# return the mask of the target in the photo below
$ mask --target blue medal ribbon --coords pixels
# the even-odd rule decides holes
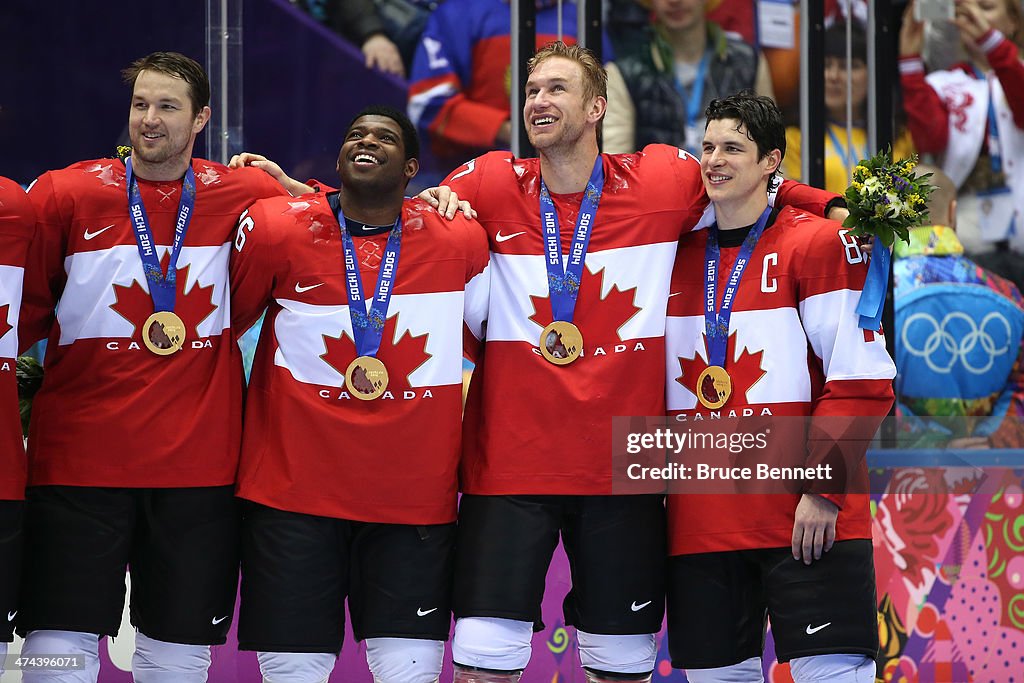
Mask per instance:
[[[859,317],[859,328],[867,330],[876,331],[880,329],[888,285],[891,256],[890,250],[877,236],[872,239],[873,246],[870,263],[863,288],[855,311]]]
[[[688,130],[694,127],[702,110],[703,98],[707,70],[712,51],[709,47],[704,53],[698,65],[697,74],[688,92],[676,76],[673,80],[675,88],[686,106],[686,112],[685,129]],[[686,150],[694,153],[698,150]]]
[[[1001,153],[999,145],[999,138],[997,122],[997,118],[994,105],[994,94],[992,90],[991,83],[985,74],[979,70],[976,66],[971,66],[975,77],[980,80],[985,80],[989,90],[987,120],[987,143],[992,171],[995,173],[1002,173]]]
[[[402,227],[400,214],[390,231],[378,274],[375,294],[368,311],[365,302],[354,242],[346,224],[339,198],[339,203],[336,216],[341,230],[346,288],[354,343],[357,356],[376,356],[380,346],[400,256]]]
[[[137,181],[133,173],[131,158],[127,158],[125,162],[129,212],[148,287],[154,306],[154,312],[174,311],[176,295],[176,265],[194,209],[196,189],[194,172],[190,164],[184,177],[175,226],[175,233],[166,275],[163,273]]]
[[[758,241],[767,224],[771,211],[770,205],[763,212],[744,240],[724,290],[721,307],[717,309],[717,277],[720,258],[717,223],[710,227],[705,249],[705,327],[708,349],[708,366],[725,367],[731,312],[740,280],[746,268]]]
[[[544,236],[546,264],[550,299],[554,321],[572,322],[586,255],[596,213],[602,193],[604,180],[602,157],[599,153],[596,159],[581,205],[567,263],[563,268],[559,221],[555,207],[543,178],[541,179],[540,206]]]

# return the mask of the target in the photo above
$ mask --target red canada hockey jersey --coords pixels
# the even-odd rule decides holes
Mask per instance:
[[[456,169],[444,183],[473,203],[487,232],[491,251],[491,293],[484,357],[475,370],[466,411],[466,432],[461,473],[462,491],[475,494],[609,494],[612,488],[612,417],[664,415],[664,330],[670,278],[679,236],[696,225],[707,203],[697,159],[683,151],[667,145],[650,145],[639,154],[603,155],[605,185],[595,217],[573,321],[583,333],[584,356],[568,366],[553,366],[538,353],[541,330],[552,321],[539,208],[540,171],[538,159],[516,159],[508,152],[490,152]],[[583,194],[552,196],[559,216],[563,258],[567,254]],[[778,202],[807,202],[807,207],[821,214],[832,194],[785,182]]]
[[[324,194],[310,194],[295,198],[277,198],[256,202],[240,222],[231,264],[232,314],[236,330],[243,333],[269,304],[255,358],[247,398],[243,453],[239,476],[239,496],[278,508],[323,516],[383,523],[434,524],[454,521],[456,512],[457,470],[461,441],[463,336],[480,339],[488,296],[486,236],[480,226],[459,216],[448,222],[419,199],[405,201],[400,257],[378,357],[390,372],[386,394],[369,402],[350,396],[344,381],[345,370],[357,354],[352,336],[339,225]],[[373,298],[386,234],[355,238],[365,299]]]
[[[879,424],[893,403],[892,380],[896,372],[881,335],[860,329],[855,311],[867,272],[866,259],[853,239],[839,224],[786,207],[760,237],[734,298],[725,366],[733,380],[733,395],[720,411],[710,411],[698,402],[696,381],[707,364],[704,311],[706,230],[684,236],[673,273],[666,332],[667,358],[667,397],[669,414],[683,416],[690,422],[742,415],[744,407],[754,407],[754,416],[877,416]],[[790,546],[798,495],[693,494],[668,496],[671,554]],[[837,523],[837,539],[870,538],[870,513],[865,489],[853,495],[825,495],[842,506]],[[740,247],[722,247],[717,292],[719,304]],[[812,448],[807,463],[817,462]]]
[[[23,499],[26,480],[26,457],[21,428],[15,361],[18,354],[18,321],[21,302],[26,252],[35,227],[35,216],[31,203],[19,184],[0,176],[0,500]]]
[[[169,356],[156,356],[142,345],[141,328],[154,309],[129,216],[124,164],[115,158],[81,162],[41,176],[29,192],[39,223],[29,251],[20,334],[22,348],[48,336],[43,386],[35,398],[29,440],[29,484],[128,487],[193,487],[231,484],[235,480],[241,432],[242,376],[240,354],[230,335],[227,279],[230,244],[239,213],[256,199],[285,193],[279,184],[264,172],[250,167],[234,171],[216,163],[195,158],[196,202],[177,264],[176,312],[187,326],[185,348]],[[141,194],[162,265],[166,269],[183,182],[155,182],[139,179]]]

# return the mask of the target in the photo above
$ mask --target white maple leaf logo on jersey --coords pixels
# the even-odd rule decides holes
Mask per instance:
[[[201,172],[196,175],[197,179],[206,186],[220,183],[220,175],[215,168],[204,165]]]
[[[281,214],[283,215],[297,215],[309,209],[311,205],[309,201],[298,201],[296,202],[287,202],[289,208]]]
[[[299,227],[309,230],[313,235],[314,243],[321,243],[329,241],[337,235],[337,231],[332,229],[332,225],[326,225],[318,219],[318,215],[309,210],[316,206],[320,206],[320,202],[315,199],[311,201],[304,200],[287,202],[288,208],[282,211],[281,215],[293,217]]]
[[[113,163],[104,164],[98,163],[84,169],[84,173],[93,174],[100,181],[103,186],[118,186],[124,175],[120,176],[113,169]]]

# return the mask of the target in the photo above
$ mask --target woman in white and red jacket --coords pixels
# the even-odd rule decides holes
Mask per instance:
[[[942,167],[959,189],[958,234],[969,251],[989,251],[992,243],[1010,241],[1024,248],[1024,65],[1019,56],[1024,33],[1024,20],[1018,0],[956,0],[955,24],[969,59],[946,70],[926,72],[920,56],[925,26],[913,18],[913,2],[907,7],[900,35],[900,70],[907,123],[918,151],[941,155]]]

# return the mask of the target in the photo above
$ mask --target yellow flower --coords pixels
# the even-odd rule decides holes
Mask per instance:
[[[855,181],[854,180],[851,184],[851,185],[855,190],[860,191],[863,189],[863,184],[859,182]]]
[[[868,175],[868,169],[862,165],[858,164],[855,168],[853,173],[854,177],[858,179],[862,179]]]

